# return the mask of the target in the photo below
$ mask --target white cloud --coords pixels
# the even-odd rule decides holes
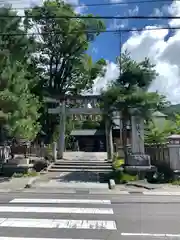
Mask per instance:
[[[21,9],[25,8],[29,8],[33,7],[37,5],[43,5],[41,4],[45,1],[43,0],[11,0],[7,1],[5,0],[4,1],[0,0],[0,5],[7,4],[7,3],[11,4],[13,8],[18,8],[16,9],[21,8]],[[75,7],[74,8],[75,12],[81,14],[79,13],[83,13],[87,8],[87,6],[83,4],[82,5]],[[64,0],[64,2],[66,2],[75,6],[78,5],[79,5],[79,0]],[[19,11],[22,12],[19,14],[23,14],[23,10]]]
[[[108,62],[107,60],[107,67],[106,71],[107,69],[105,76],[103,78],[99,77],[95,80],[93,88],[93,93],[95,94],[99,94],[103,88],[104,90],[108,85],[110,83],[115,79],[117,78],[119,74],[119,70],[116,65],[116,64],[112,62]]]
[[[82,14],[89,8],[84,4],[81,5],[76,7],[75,8],[75,12],[78,14]]]
[[[98,52],[98,48],[94,47],[92,49],[92,53],[97,54]]]
[[[109,27],[108,26],[108,30],[117,30],[122,29],[128,26],[128,19],[123,20],[117,19],[113,19],[113,20]]]
[[[110,0],[111,3],[117,3],[122,2],[122,0]]]
[[[139,11],[139,8],[136,4],[135,8],[131,9],[128,10],[129,15],[132,16],[136,16],[137,15]]]
[[[153,91],[157,90],[161,93],[166,95],[169,100],[173,103],[180,103],[180,60],[179,56],[180,36],[180,30],[176,30],[172,36],[167,40],[166,38],[170,30],[160,30],[151,30],[144,31],[140,33],[133,33],[131,37],[123,44],[122,50],[127,49],[131,54],[132,58],[138,61],[142,61],[145,57],[149,57],[154,64],[156,64],[156,69],[159,75],[153,83],[149,90]],[[169,7],[163,8],[173,16],[180,16],[180,2],[174,1]],[[111,77],[117,74],[117,70],[114,64],[110,63],[111,67],[108,69],[110,72],[106,74],[104,81],[99,81],[102,87],[105,83],[105,82],[109,82]],[[168,21],[170,26],[180,26],[180,20],[178,19]],[[154,27],[150,26],[145,29]]]
[[[159,17],[163,16],[163,11],[162,11],[158,8],[154,8],[153,13],[152,12],[151,16],[155,16]]]

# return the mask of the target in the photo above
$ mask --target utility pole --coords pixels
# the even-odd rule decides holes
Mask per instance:
[[[120,133],[119,131],[120,137],[121,150],[123,153],[122,149],[123,151],[123,145],[122,147],[123,143],[123,139],[122,135],[123,131],[122,116],[121,111],[119,111],[119,121]],[[121,77],[122,64],[121,59],[122,45],[122,33],[120,29],[119,33],[120,41],[120,51],[119,66],[119,72],[120,70],[119,74]]]

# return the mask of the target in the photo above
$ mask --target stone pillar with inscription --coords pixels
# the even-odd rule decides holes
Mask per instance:
[[[65,132],[66,116],[66,106],[65,101],[63,101],[60,106],[60,123],[59,128],[60,126],[59,133],[59,137],[58,150],[57,155],[58,159],[62,159],[63,158],[63,154],[65,149]]]
[[[131,121],[132,137],[132,153],[137,154],[144,154],[145,150],[144,149],[144,118],[143,120],[140,116],[132,115],[131,117]]]
[[[144,119],[138,114],[138,110],[134,109],[132,109],[131,114],[131,138],[132,136],[131,143],[131,153],[128,154],[127,159],[127,164],[131,166],[135,166],[137,167],[139,166],[150,167],[151,163],[150,162],[150,156],[145,154],[144,139]]]
[[[112,132],[112,128],[110,124],[110,120],[108,119],[106,119],[105,121],[105,125],[106,141],[107,156],[107,160],[111,161],[113,158],[113,145]]]

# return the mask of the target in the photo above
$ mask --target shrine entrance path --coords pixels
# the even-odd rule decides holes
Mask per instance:
[[[64,156],[63,158],[68,160],[77,161],[75,160],[80,161],[103,161],[107,159],[107,152],[89,152],[74,151],[70,152],[64,152]]]
[[[108,189],[108,181],[104,182],[105,177],[112,171],[112,165],[105,160],[107,157],[107,152],[65,152],[63,159],[60,159],[53,163],[47,174],[45,175],[37,182],[35,187],[48,188],[52,188],[56,189],[63,188],[67,190],[72,189]]]

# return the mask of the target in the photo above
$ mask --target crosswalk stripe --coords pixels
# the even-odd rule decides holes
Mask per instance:
[[[0,218],[0,227],[10,227],[29,228],[56,228],[60,229],[64,228],[71,229],[85,229],[104,230],[115,230],[117,229],[115,221],[95,220],[78,220],[58,219],[39,219],[19,218]]]
[[[0,206],[0,212],[7,212],[32,213],[60,213],[79,214],[113,214],[113,209],[111,208],[82,208],[64,207],[40,207],[16,206]]]
[[[99,240],[97,239],[71,239],[67,238],[69,239],[65,238],[33,238],[19,237],[0,237],[0,240]]]
[[[31,199],[21,198],[16,198],[12,200],[11,199],[10,203],[36,203],[53,204],[70,203],[71,204],[75,203],[80,204],[78,203],[83,204],[111,204],[111,201],[109,200],[104,200],[88,199],[33,199],[29,198]]]

